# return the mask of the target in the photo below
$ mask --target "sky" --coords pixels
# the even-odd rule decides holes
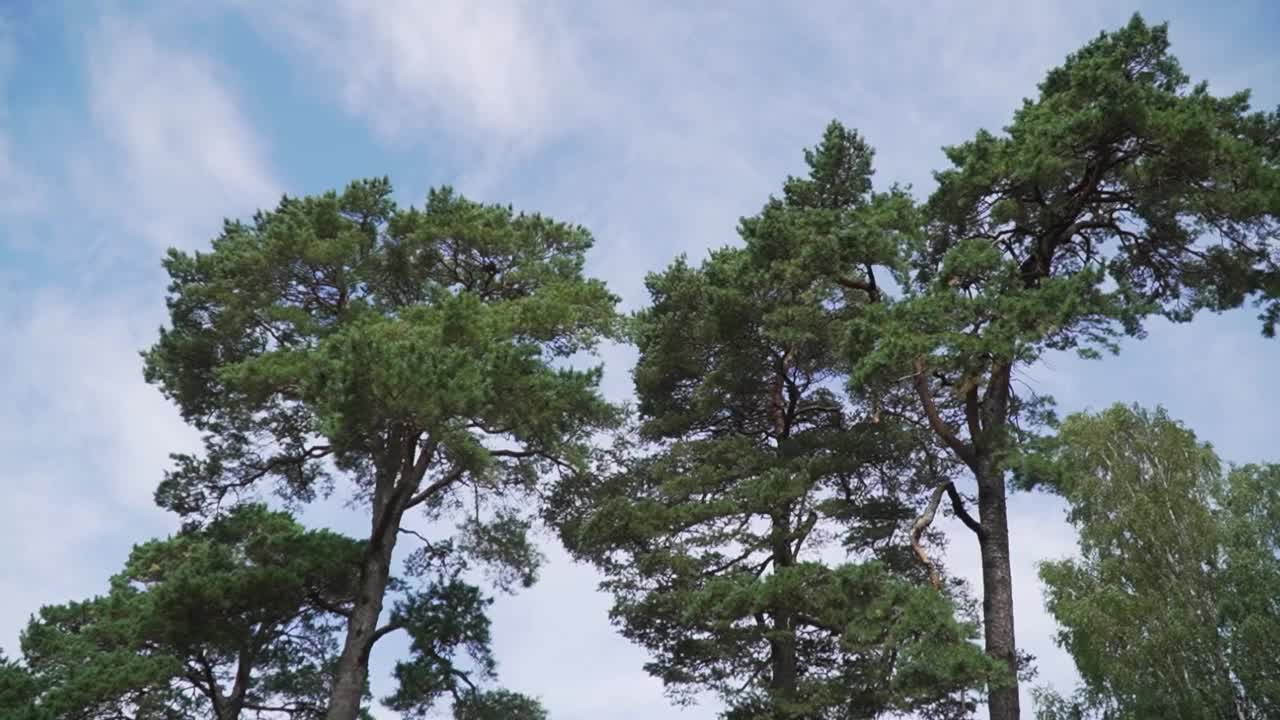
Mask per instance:
[[[1081,0],[702,2],[251,0],[136,2],[0,0],[0,488],[0,648],[16,653],[18,632],[39,606],[100,594],[136,542],[175,531],[177,520],[152,506],[151,495],[173,452],[196,450],[197,437],[142,375],[138,351],[153,342],[164,315],[164,250],[206,248],[226,217],[246,217],[280,198],[340,188],[354,178],[390,175],[400,202],[421,204],[428,188],[448,183],[473,199],[506,203],[586,225],[597,238],[588,266],[633,308],[644,304],[643,276],[684,252],[697,261],[711,248],[736,242],[735,225],[804,168],[802,154],[832,118],[858,129],[877,149],[877,186],[906,181],[923,198],[944,161],[941,147],[1002,126],[1047,70],[1102,30],[1121,26],[1133,11],[1170,24],[1173,48],[1190,74],[1220,93],[1252,87],[1257,108],[1280,105],[1280,5],[1267,0],[1123,3]],[[1273,459],[1280,345],[1262,338],[1253,312],[1243,310],[1175,327],[1162,323],[1103,362],[1054,357],[1021,377],[1070,412],[1122,402],[1162,404],[1233,462]],[[503,684],[540,697],[556,720],[711,720],[716,704],[674,708],[642,667],[646,655],[614,632],[593,570],[572,563],[548,539],[541,583],[495,604],[493,635]],[[1015,495],[1010,517],[1019,645],[1037,656],[1040,682],[1068,691],[1076,680],[1070,659],[1053,644],[1054,622],[1044,612],[1035,563],[1072,554],[1075,540],[1060,503],[1039,495]],[[980,587],[976,548],[959,524],[948,520],[950,566]],[[605,353],[607,393],[616,400],[628,396],[631,352],[613,347]],[[347,530],[363,526],[339,499],[307,511],[306,521]],[[386,691],[389,666],[404,646],[388,643],[374,650],[374,691]]]

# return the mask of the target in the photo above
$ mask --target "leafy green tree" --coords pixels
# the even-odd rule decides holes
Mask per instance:
[[[136,545],[123,571],[112,578],[109,593],[86,601],[44,607],[21,636],[25,661],[39,687],[39,707],[52,718],[160,720],[203,717],[225,720],[254,717],[322,718],[336,656],[340,614],[353,603],[360,544],[326,531],[307,531],[286,515],[258,506],[244,506],[201,529],[190,529],[171,538]]]
[[[1274,658],[1280,627],[1280,467],[1242,466],[1225,473],[1215,452],[1162,410],[1153,413],[1118,405],[1097,415],[1075,415],[1064,422],[1047,465],[1053,488],[1070,502],[1069,520],[1080,532],[1080,558],[1043,563],[1039,572],[1046,587],[1047,606],[1062,627],[1057,640],[1074,656],[1084,687],[1070,703],[1053,697],[1042,717],[1071,717],[1065,710],[1103,718],[1262,719],[1280,714],[1280,676]]]
[[[616,412],[598,394],[600,369],[572,370],[566,361],[615,329],[615,299],[601,282],[583,278],[582,269],[592,238],[584,228],[467,200],[446,189],[430,191],[424,209],[397,209],[387,179],[355,182],[340,193],[282,200],[274,211],[257,213],[252,223],[228,222],[209,253],[171,250],[164,264],[172,280],[168,300],[171,325],[146,354],[146,377],[178,405],[187,421],[206,434],[202,456],[180,456],[156,494],[160,505],[196,517],[267,484],[290,501],[307,502],[346,478],[369,517],[354,606],[349,615],[327,716],[331,720],[352,720],[358,713],[373,644],[401,623],[379,626],[402,518],[416,508],[434,520],[473,509],[467,536],[444,546],[455,552],[469,544],[477,557],[526,565],[535,556],[522,533],[529,526],[512,509],[546,472],[581,464],[589,434],[612,421]]]
[[[603,568],[623,633],[653,652],[647,669],[682,700],[707,689],[718,692],[728,703],[727,719],[869,718],[892,710],[937,716],[966,709],[965,691],[991,679],[997,669],[974,643],[975,625],[956,621],[953,603],[924,583],[925,573],[910,554],[915,495],[937,483],[909,428],[878,418],[870,407],[850,401],[841,386],[849,368],[841,347],[843,327],[875,291],[861,274],[832,275],[832,266],[886,262],[895,251],[896,226],[911,226],[911,203],[900,192],[870,193],[871,151],[857,134],[833,123],[818,148],[807,153],[811,177],[787,181],[783,198],[771,200],[759,216],[742,221],[743,247],[717,250],[697,269],[682,259],[646,280],[653,304],[633,318],[639,362],[634,374],[639,423],[608,455],[602,473],[562,484],[552,517],[571,551]]]
[[[1167,28],[1134,17],[1124,28],[1099,36],[1046,75],[1036,99],[1026,100],[1002,135],[981,130],[972,141],[945,149],[953,167],[937,174],[938,186],[926,205],[927,225],[922,241],[903,248],[912,269],[899,297],[869,307],[851,334],[849,348],[855,359],[854,386],[872,394],[905,385],[916,391],[916,412],[927,420],[939,442],[974,475],[977,490],[978,522],[966,523],[976,536],[982,559],[985,639],[988,653],[1013,668],[1017,666],[1006,501],[1008,471],[1034,474],[1017,456],[1026,432],[1034,431],[1047,410],[1047,399],[1015,387],[1015,375],[1050,351],[1074,349],[1089,357],[1115,348],[1118,336],[1142,334],[1143,320],[1154,314],[1185,322],[1201,309],[1236,308],[1253,296],[1263,302],[1264,331],[1271,335],[1280,316],[1280,282],[1275,253],[1280,211],[1280,114],[1250,112],[1247,92],[1216,98],[1204,84],[1193,85],[1169,51]],[[1014,684],[989,693],[991,720],[1011,720],[1019,716],[1018,687]]]

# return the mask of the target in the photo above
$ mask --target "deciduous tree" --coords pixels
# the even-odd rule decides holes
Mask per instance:
[[[1119,405],[1097,414],[1072,416],[1064,422],[1043,467],[1045,480],[1070,503],[1069,521],[1079,530],[1080,557],[1041,564],[1048,608],[1062,627],[1057,639],[1075,660],[1084,685],[1071,702],[1052,700],[1041,715],[1068,718],[1071,711],[1103,718],[1262,719],[1280,714],[1280,673],[1276,668],[1274,648],[1280,634],[1280,467],[1244,465],[1225,472],[1218,454],[1160,409],[1154,412]]]

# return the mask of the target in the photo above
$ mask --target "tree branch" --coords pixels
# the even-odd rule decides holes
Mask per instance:
[[[950,482],[939,484],[934,488],[924,511],[914,522],[910,533],[912,549],[917,557],[928,569],[930,582],[935,589],[941,589],[941,579],[935,563],[926,554],[920,541],[921,536],[931,524],[934,518],[942,496]]]
[[[972,446],[963,442],[947,424],[941,416],[928,385],[924,356],[918,356],[915,361],[914,385],[931,427],[934,431],[955,454],[961,460],[976,473],[977,469],[977,462]]]
[[[466,472],[465,467],[461,466],[455,466],[455,468],[439,479],[429,485],[417,494],[413,495],[405,505],[405,509],[407,510],[420,504],[428,499],[437,493],[460,480]]]
[[[308,596],[307,600],[320,609],[333,614],[348,618],[351,616],[351,611],[327,600],[317,593],[313,592]]]
[[[433,546],[433,545],[428,539],[416,531],[401,527],[397,530],[402,533],[414,536],[424,543],[429,548]]]
[[[855,290],[866,292],[872,302],[879,302],[879,291],[873,279],[867,280],[863,280],[841,277],[836,277],[835,282],[846,289]],[[869,279],[875,277],[869,275]]]
[[[953,482],[946,483],[946,490],[951,502],[953,513],[978,537],[980,541],[985,541],[986,537],[986,531],[977,520],[974,519],[967,510],[961,497]]]
[[[218,716],[222,715],[225,703],[223,695],[212,666],[202,651],[195,657],[203,672],[204,676],[208,684],[209,692],[209,699],[215,712]]]
[[[387,635],[391,633],[405,628],[406,626],[402,621],[392,621],[382,627],[375,630],[372,634],[370,640],[370,646],[371,646]]]

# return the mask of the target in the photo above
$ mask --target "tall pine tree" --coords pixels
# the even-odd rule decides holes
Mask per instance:
[[[939,443],[968,468],[977,486],[978,521],[970,524],[982,558],[985,639],[988,653],[1012,669],[1017,663],[1006,497],[1008,470],[1022,468],[1019,434],[1036,429],[1047,404],[1030,390],[1015,391],[1015,375],[1050,351],[1074,349],[1089,357],[1116,348],[1115,339],[1125,334],[1141,336],[1144,318],[1155,315],[1186,322],[1198,310],[1236,308],[1253,296],[1263,301],[1264,331],[1271,335],[1280,316],[1277,242],[1280,230],[1280,114],[1251,112],[1247,92],[1217,98],[1204,83],[1193,86],[1170,50],[1166,26],[1149,26],[1137,15],[1123,29],[1099,36],[1046,75],[1036,99],[1026,101],[1001,135],[980,131],[972,141],[945,149],[953,167],[937,174],[938,187],[928,201],[925,241],[907,248],[913,272],[899,297],[868,311],[853,334],[855,387],[910,388]],[[991,720],[1013,720],[1021,713],[1015,684],[990,693]]]
[[[942,459],[927,457],[910,427],[878,417],[873,407],[851,401],[844,389],[849,364],[842,343],[847,322],[879,293],[862,267],[895,263],[899,228],[913,228],[912,204],[901,192],[871,193],[871,150],[856,133],[832,123],[819,147],[807,153],[810,176],[788,180],[783,194],[741,225],[745,246],[718,250],[696,269],[682,259],[647,280],[652,305],[635,316],[633,329],[640,356],[634,375],[638,403],[637,434],[613,449],[601,476],[562,486],[555,519],[570,550],[603,568],[623,633],[653,653],[648,669],[680,698],[707,689],[721,694],[733,719],[868,718],[892,711],[941,716],[965,713],[967,690],[995,676],[949,599],[928,586],[910,551],[915,498],[948,470]]]
[[[475,203],[444,189],[430,191],[423,209],[397,209],[386,179],[354,182],[343,192],[282,200],[274,211],[257,213],[252,223],[229,222],[208,252],[168,254],[170,325],[146,354],[146,377],[178,405],[185,419],[206,435],[203,454],[179,457],[156,494],[161,505],[186,515],[206,515],[240,496],[271,488],[290,501],[309,501],[346,479],[351,497],[366,509],[369,529],[364,541],[355,603],[345,619],[345,635],[326,718],[353,720],[359,711],[374,643],[430,608],[410,604],[381,625],[402,520],[412,511],[437,521],[464,519],[468,531],[454,546],[436,543],[420,550],[419,559],[441,548],[470,549],[479,557],[515,563],[520,572],[534,557],[525,538],[524,498],[546,474],[582,463],[589,434],[613,421],[615,413],[597,391],[601,371],[572,369],[565,361],[615,330],[614,295],[581,272],[592,238],[586,229],[505,207]],[[408,711],[413,698],[397,695],[395,707]],[[435,696],[429,683],[419,688],[422,699]]]

